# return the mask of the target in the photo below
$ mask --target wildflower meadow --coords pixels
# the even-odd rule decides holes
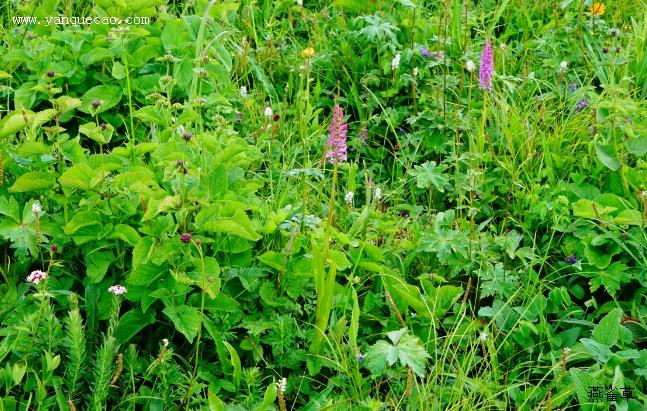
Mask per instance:
[[[5,0],[0,7],[0,411],[206,410],[211,411],[378,410],[647,410],[647,3],[643,0],[596,1],[586,0],[189,0]]]

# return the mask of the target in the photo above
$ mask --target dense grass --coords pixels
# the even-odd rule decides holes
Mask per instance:
[[[644,1],[589,2],[357,0],[317,1],[199,1],[173,4],[103,0],[96,2],[2,2],[0,89],[0,275],[0,410],[59,409],[362,410],[603,409],[642,410],[647,407],[647,161],[647,15]],[[150,25],[18,25],[17,17],[85,16],[152,17]],[[493,57],[491,89],[485,76],[489,46]]]

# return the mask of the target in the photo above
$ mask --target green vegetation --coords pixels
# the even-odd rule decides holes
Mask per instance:
[[[80,2],[7,0],[1,4],[0,58],[0,410],[466,410],[647,409],[647,5],[643,0],[593,3],[588,0],[547,1],[297,0],[221,0],[165,4],[165,0]],[[54,24],[52,17],[152,17],[147,24]]]

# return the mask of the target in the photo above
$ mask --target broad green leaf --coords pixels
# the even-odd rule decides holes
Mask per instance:
[[[101,220],[100,215],[97,211],[93,210],[81,210],[76,212],[70,221],[65,225],[64,229],[64,233],[68,235],[74,234],[82,228],[85,227],[101,224]]]
[[[85,93],[81,98],[82,103],[78,110],[88,114],[96,114],[101,113],[117,105],[121,99],[122,95],[122,87],[105,85],[100,85],[92,88]],[[93,103],[98,103],[98,107],[94,108]]]
[[[155,314],[151,309],[144,314],[139,308],[135,308],[124,314],[119,320],[119,322],[114,334],[119,344],[123,344],[127,342],[139,332],[147,326],[155,322]]]
[[[616,224],[633,225],[639,225],[643,224],[643,218],[641,213],[637,210],[624,210],[619,213],[613,217],[610,221]]]
[[[647,154],[647,136],[642,136],[644,137],[630,138],[625,140],[624,142],[627,149],[630,153],[637,156],[641,156]]]
[[[127,279],[127,283],[134,285],[141,286],[149,285],[155,281],[161,276],[166,273],[167,273],[167,269],[165,267],[150,263],[145,263],[147,264],[142,264],[132,270]]]
[[[590,387],[597,385],[595,380],[593,378],[587,371],[577,368],[571,368],[569,371],[574,384],[579,403],[582,405],[589,403],[591,401],[588,396],[588,394],[590,391]]]
[[[142,264],[148,262],[153,251],[152,249],[154,244],[154,241],[152,237],[141,237],[133,249],[133,257],[132,262],[133,268],[136,268]]]
[[[26,110],[18,110],[20,111],[15,111],[3,118],[0,122],[0,138],[8,136],[13,135],[18,132],[24,128],[29,124],[31,124],[34,114],[33,112]]]
[[[92,283],[98,283],[102,281],[112,261],[114,261],[114,256],[112,252],[106,251],[96,251],[85,255],[85,259],[88,277]]]
[[[104,127],[102,127],[93,122],[84,124],[79,127],[79,133],[83,134],[93,140],[99,144],[106,144],[110,142],[114,130],[113,126],[109,124]]]
[[[59,115],[63,114],[71,110],[79,107],[82,103],[80,99],[64,95],[54,100],[53,104],[57,111]]]
[[[140,236],[136,230],[130,226],[125,224],[118,224],[108,238],[115,239],[119,239],[127,243],[132,246],[137,245],[140,240]]]
[[[249,218],[244,211],[237,210],[232,217],[217,218],[212,211],[208,209],[200,212],[196,217],[196,225],[206,232],[219,233],[227,234],[237,236],[252,241],[256,241],[262,237],[255,231]]]
[[[196,308],[191,306],[183,305],[176,307],[168,304],[164,309],[163,312],[173,323],[177,331],[184,335],[190,343],[192,343],[198,332],[201,326],[201,316],[199,310]]]
[[[55,109],[46,109],[35,113],[30,124],[32,130],[34,130],[38,127],[47,122],[55,118],[58,113]]]
[[[41,142],[37,141],[25,141],[18,147],[17,152],[20,156],[25,157],[29,157],[49,153],[50,151],[49,147]]]
[[[613,171],[615,171],[619,169],[621,165],[621,161],[617,159],[616,154],[614,150],[611,146],[605,145],[600,144],[596,142],[595,145],[596,153],[599,160],[608,168]]]
[[[615,308],[607,314],[593,330],[592,338],[599,343],[609,346],[616,344],[619,338],[621,329],[621,322],[623,314],[621,308]]]
[[[68,169],[60,176],[59,181],[64,188],[72,189],[91,190],[93,187],[95,181],[99,175],[97,171],[93,169],[86,163],[82,163],[75,165]]]
[[[607,206],[606,207],[587,199],[580,199],[572,204],[573,210],[573,215],[577,217],[588,218],[594,218],[609,219],[612,212],[616,210],[616,208]]]
[[[14,222],[19,223],[21,222],[20,210],[18,202],[14,199],[13,195],[9,197],[0,197],[0,214],[11,218]]]
[[[8,190],[11,192],[27,192],[48,189],[52,187],[54,183],[51,173],[40,172],[32,171],[20,176]]]
[[[166,23],[160,37],[165,52],[173,54],[177,54],[184,50],[184,46],[190,41],[189,33],[185,22],[182,18],[177,18]]]

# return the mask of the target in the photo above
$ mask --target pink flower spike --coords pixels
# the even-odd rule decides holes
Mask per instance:
[[[335,164],[339,162],[347,161],[347,147],[346,143],[347,133],[347,125],[344,120],[344,115],[343,110],[340,105],[335,105],[333,111],[333,117],[330,124],[329,131],[329,137],[326,145],[327,149],[325,156],[330,159],[331,164]]]
[[[125,294],[127,291],[128,290],[124,287],[120,285],[114,285],[110,287],[109,286],[108,291],[111,293],[116,296]]]
[[[488,90],[488,91],[492,89],[492,77],[494,66],[493,56],[493,52],[492,45],[488,39],[483,47],[479,71],[479,76],[480,88],[483,90]]]
[[[30,283],[37,284],[41,281],[45,280],[48,274],[40,270],[34,270],[36,271],[32,271],[26,278],[26,281]]]

